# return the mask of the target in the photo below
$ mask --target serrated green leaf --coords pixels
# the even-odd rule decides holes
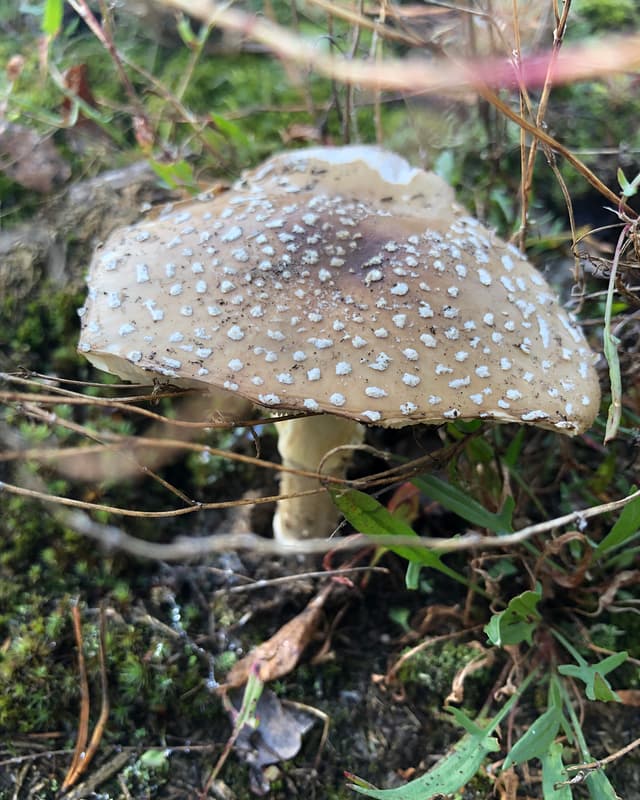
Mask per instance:
[[[512,522],[512,515],[515,504],[512,497],[508,497],[501,512],[495,513],[488,511],[480,504],[463,491],[452,485],[433,476],[429,475],[413,479],[412,483],[427,495],[448,509],[474,525],[488,529],[496,533],[507,533],[513,531]]]
[[[497,646],[517,644],[524,641],[531,645],[533,632],[541,618],[541,616],[536,607],[541,598],[541,590],[539,586],[536,591],[526,591],[512,599],[505,610],[493,615],[484,630],[491,642]]]
[[[395,517],[373,497],[357,490],[335,491],[331,494],[337,507],[354,528],[364,534],[371,536],[391,535],[418,537],[412,528],[401,520]],[[463,584],[468,586],[468,581],[464,576],[445,565],[438,554],[422,546],[416,547],[387,545],[388,549],[405,558],[412,563],[435,569]]]
[[[541,758],[550,748],[559,730],[561,718],[558,708],[551,707],[534,721],[524,735],[514,744],[506,758],[503,769],[507,769],[513,764],[519,764],[534,758]]]
[[[544,800],[572,800],[572,793],[569,785],[561,785],[567,781],[567,777],[562,760],[562,754],[563,748],[561,742],[553,742],[545,753],[540,756],[542,764],[542,773],[543,795]]]
[[[64,0],[46,0],[44,7],[41,26],[43,33],[49,36],[55,36],[61,28],[63,19],[63,10]]]
[[[637,533],[640,528],[640,496],[623,508],[618,519],[609,532],[597,546],[594,552],[594,558],[597,559],[605,553],[615,548],[622,546],[633,536]],[[636,487],[632,487],[632,492],[636,492]]]
[[[448,709],[453,716],[468,732],[461,738],[450,752],[425,774],[401,787],[394,789],[379,789],[364,785],[360,779],[355,783],[349,784],[350,788],[375,800],[427,800],[444,795],[452,794],[471,780],[480,768],[487,754],[499,750],[499,745],[495,737],[491,735],[535,676],[532,672],[517,691],[488,724],[482,726],[468,717],[459,709]]]

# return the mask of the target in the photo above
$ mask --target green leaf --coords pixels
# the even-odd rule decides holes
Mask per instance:
[[[588,789],[591,800],[621,800],[608,779],[605,773],[601,770],[597,770],[588,774],[585,781]]]
[[[488,724],[482,726],[465,715],[460,709],[454,708],[448,709],[467,732],[457,743],[450,752],[425,774],[403,786],[395,789],[374,789],[359,778],[349,786],[359,793],[378,800],[425,800],[455,793],[461,787],[468,783],[479,770],[488,754],[499,750],[499,745],[492,733],[509,712],[514,704],[536,674],[532,672],[517,691]]]
[[[41,28],[44,34],[51,36],[55,36],[61,28],[63,19],[63,10],[64,0],[46,0],[44,7]]]
[[[534,721],[524,735],[514,744],[506,758],[503,769],[507,769],[513,764],[519,764],[534,758],[542,758],[549,750],[559,730],[561,719],[561,711],[556,707],[551,707]]]
[[[337,507],[354,528],[364,534],[375,537],[392,535],[418,537],[410,526],[394,516],[374,498],[357,490],[335,491],[331,494]],[[412,547],[387,545],[388,549],[415,564],[435,569],[463,584],[468,586],[468,581],[464,576],[445,565],[438,554],[422,546]]]
[[[597,558],[610,550],[622,546],[633,536],[637,533],[640,528],[640,496],[624,507],[618,519],[604,539],[599,543],[594,552],[594,557]],[[633,487],[631,492],[635,492],[637,488]]]
[[[163,163],[149,158],[149,164],[155,173],[165,184],[171,188],[183,187],[194,191],[198,188],[192,166],[187,161],[183,160],[171,163]]]
[[[596,664],[590,665],[581,658],[579,665],[561,665],[557,668],[560,674],[576,678],[584,682],[586,687],[586,695],[589,700],[598,700],[604,702],[620,702],[620,699],[604,676],[622,664],[628,657],[628,653],[624,651],[613,654]]]
[[[562,760],[562,754],[563,748],[561,742],[553,742],[545,753],[540,756],[542,764],[542,774],[543,794],[544,800],[572,800],[572,792],[569,785],[561,785],[567,781],[567,777]]]
[[[149,769],[157,770],[165,767],[169,758],[169,751],[166,749],[150,749],[143,752],[138,760],[139,764]]]
[[[444,507],[477,526],[486,528],[496,533],[513,532],[512,515],[515,504],[513,498],[508,497],[501,512],[495,513],[488,511],[465,492],[452,485],[432,475],[413,479],[412,483],[427,495],[437,501]]]
[[[541,618],[541,616],[536,607],[541,598],[541,589],[539,585],[535,591],[526,591],[512,599],[505,610],[493,615],[484,630],[491,642],[497,646],[516,644],[525,641],[531,645],[533,632]]]

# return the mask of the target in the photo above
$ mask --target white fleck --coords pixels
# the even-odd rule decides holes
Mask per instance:
[[[146,264],[136,264],[137,283],[141,283],[148,282],[150,279],[148,267]]]
[[[119,292],[115,291],[110,291],[108,294],[107,303],[109,308],[114,309],[121,307],[121,301],[120,297]]]
[[[334,393],[329,397],[329,401],[331,405],[338,407],[345,405],[347,399],[340,393]]]
[[[452,297],[455,298],[459,295],[459,288],[456,286],[451,286],[447,288],[447,294]]]
[[[397,328],[403,329],[406,324],[407,314],[394,314],[392,319]]]
[[[219,316],[222,312],[220,308],[216,306],[208,306],[207,309],[207,313],[211,316]]]
[[[169,290],[169,294],[172,296],[179,296],[182,292],[183,291],[183,287],[181,283],[176,283],[171,286]]]
[[[307,356],[305,352],[303,351],[298,350],[293,353],[292,357],[295,362],[301,362],[305,360],[306,360]]]
[[[408,386],[413,387],[417,386],[421,380],[419,376],[409,373],[404,372],[402,379],[403,383]]]
[[[460,278],[465,278],[467,274],[467,270],[465,265],[461,264],[457,264],[455,267],[455,270],[457,274]]]
[[[513,281],[507,276],[501,276],[500,280],[504,287],[510,292],[516,292],[516,287]]]
[[[492,281],[490,273],[484,268],[481,268],[477,270],[480,281],[483,285],[487,286],[491,285]]]
[[[504,337],[503,336],[500,332],[493,331],[491,335],[491,338],[494,343],[498,344],[502,342]]]
[[[500,408],[505,409],[505,410],[510,408],[510,403],[502,399],[499,399],[497,403],[497,404]]]
[[[513,271],[514,266],[512,258],[509,255],[505,254],[501,257],[502,264],[505,269],[509,272]]]
[[[384,328],[379,328],[375,330],[374,331],[374,335],[378,338],[387,338],[389,335],[388,331]]]
[[[134,363],[138,363],[142,358],[142,354],[140,351],[134,350],[135,351],[130,351],[127,356],[127,359],[133,362]]]
[[[195,289],[196,293],[202,294],[206,293],[207,289],[207,284],[205,281],[201,280],[196,282]]]
[[[414,361],[418,360],[418,353],[415,349],[411,348],[405,348],[402,352],[405,357],[410,361]]]
[[[227,332],[227,337],[234,341],[239,341],[243,339],[245,334],[241,327],[237,325],[233,325]]]
[[[259,376],[253,376],[251,379],[252,384],[256,386],[260,386],[264,385],[264,381],[265,382],[263,378]]]
[[[221,238],[221,242],[232,242],[238,239],[243,235],[243,229],[239,226],[233,226],[227,230],[225,234]]]
[[[409,288],[406,283],[401,282],[396,284],[390,289],[390,293],[397,296],[403,296],[407,294],[409,290]]]
[[[455,379],[449,382],[449,387],[453,389],[459,389],[470,384],[470,376],[466,376],[463,378]]]
[[[379,371],[383,371],[387,369],[389,365],[392,360],[390,356],[383,352],[380,352],[376,357],[375,361],[368,364],[369,367],[375,370]]]
[[[264,311],[262,305],[256,305],[250,309],[249,313],[252,318],[260,318],[264,315]]]
[[[363,347],[367,344],[366,340],[359,336],[356,336],[352,338],[352,345],[357,349],[359,349]]]
[[[267,329],[267,336],[271,339],[275,341],[283,341],[286,337],[281,331],[277,330]]]
[[[375,422],[379,421],[381,417],[381,412],[372,410],[367,410],[362,412],[361,416],[365,417],[371,421],[371,422]]]
[[[136,328],[134,324],[130,323],[126,323],[121,325],[119,329],[119,336],[125,336],[134,332],[135,332]]]
[[[344,330],[345,325],[344,324],[344,323],[339,320],[334,320],[332,324],[332,327],[334,331],[338,332]]]
[[[491,326],[494,324],[494,317],[493,313],[489,312],[487,312],[483,317],[483,321],[486,325]]]
[[[400,405],[401,414],[405,415],[409,415],[417,411],[417,405],[411,402],[406,402]]]
[[[458,409],[454,408],[453,408],[443,412],[443,417],[447,418],[448,419],[454,419],[458,418],[459,414],[460,413]]]
[[[481,405],[482,404],[484,399],[484,395],[481,393],[477,393],[479,394],[475,394],[469,395],[469,397],[473,403],[477,405]]]
[[[202,263],[200,262],[193,262],[191,266],[192,272],[194,274],[200,274],[204,272],[204,267]]]
[[[289,373],[281,373],[276,376],[279,383],[288,385],[293,384],[294,380],[292,375]]]
[[[350,363],[343,361],[339,361],[336,365],[335,369],[336,375],[342,376],[350,374],[352,371],[352,367]]]
[[[490,378],[490,372],[487,366],[482,365],[475,368],[475,373],[478,377],[485,378]]]
[[[444,364],[440,363],[435,366],[435,375],[449,374],[453,372],[453,369]]]
[[[162,362],[167,366],[172,369],[178,369],[182,366],[182,362],[176,359],[171,358],[167,357],[163,357]]]
[[[368,397],[378,399],[388,396],[388,393],[383,389],[379,387],[374,386],[370,386],[365,389],[365,393]]]
[[[320,409],[318,402],[314,399],[309,398],[305,398],[303,402],[303,406],[308,410],[312,411],[316,411]]]
[[[521,415],[521,419],[526,422],[530,421],[534,421],[540,419],[545,419],[549,418],[549,414],[541,410],[533,410],[535,411],[528,412]]]
[[[167,263],[165,266],[165,273],[168,278],[172,278],[175,277],[176,271],[176,265],[173,263]]]
[[[234,372],[242,370],[244,366],[243,362],[239,359],[235,358],[228,362],[228,368]]]
[[[523,374],[523,380],[528,383],[530,383],[533,381],[534,377],[533,373],[532,373],[528,371]]]
[[[439,405],[442,401],[442,397],[434,395],[430,395],[427,400],[428,404],[432,406]]]
[[[320,380],[321,376],[321,371],[317,366],[307,371],[307,377],[309,381],[315,381]]]
[[[277,361],[278,359],[278,354],[273,351],[266,351],[265,356],[265,361],[268,363],[273,363]]]
[[[437,342],[434,336],[430,334],[425,333],[420,336],[420,340],[426,347],[435,348],[437,344]]]
[[[220,291],[224,294],[228,293],[232,291],[236,288],[235,284],[231,281],[227,280],[223,280],[220,285]]]
[[[226,379],[223,383],[223,388],[229,391],[238,391],[239,387],[237,383],[227,380]]]
[[[321,283],[324,283],[328,281],[332,278],[332,274],[329,270],[325,268],[321,268],[318,272],[318,277]]]
[[[164,316],[164,311],[156,308],[156,301],[149,299],[144,304],[149,311],[154,322],[163,320]]]
[[[505,394],[508,399],[511,400],[518,400],[522,398],[522,395],[520,391],[516,389],[508,389]]]
[[[501,369],[506,371],[511,369],[512,368],[512,364],[511,360],[505,357],[500,358],[500,363]]]
[[[248,262],[250,257],[248,251],[243,247],[241,248],[237,248],[232,251],[232,256],[237,262],[244,263]]]
[[[443,316],[448,319],[453,319],[457,317],[459,313],[459,309],[457,307],[449,306],[445,306],[443,309]]]
[[[456,341],[459,337],[459,332],[457,328],[453,326],[444,331],[446,339]]]
[[[460,363],[465,361],[468,357],[469,356],[468,352],[464,351],[459,351],[455,353],[455,360]]]
[[[318,349],[327,349],[332,347],[334,343],[332,339],[324,338],[311,337],[306,341]]]
[[[210,348],[204,348],[200,347],[202,348],[197,348],[196,353],[196,355],[200,358],[208,358],[212,353],[212,349]]]
[[[188,317],[193,315],[193,309],[191,306],[187,305],[186,306],[182,306],[180,309],[180,314]]]
[[[431,318],[435,315],[429,303],[421,301],[418,310],[419,316],[422,318]]]
[[[258,400],[261,404],[270,406],[280,404],[280,397],[272,393],[258,395]]]
[[[590,398],[586,395],[583,395],[581,399],[581,402],[583,406],[589,406],[591,401],[590,402]]]

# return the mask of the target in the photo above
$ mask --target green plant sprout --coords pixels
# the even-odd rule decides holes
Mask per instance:
[[[551,633],[576,663],[553,666],[549,672],[546,710],[537,717],[510,749],[502,766],[502,771],[537,758],[542,765],[543,800],[572,800],[572,786],[584,783],[592,800],[615,800],[617,796],[606,775],[600,770],[569,775],[564,759],[566,750],[558,737],[561,733],[570,745],[576,745],[583,759],[590,758],[584,735],[562,678],[576,679],[584,685],[586,700],[619,703],[620,699],[605,676],[628,660],[628,653],[624,651],[614,653],[595,664],[589,664],[561,632],[551,627]],[[352,789],[376,800],[429,800],[458,791],[479,771],[488,755],[500,749],[493,732],[523,694],[537,673],[534,669],[522,682],[517,691],[486,725],[472,720],[460,709],[446,708],[467,732],[435,766],[419,778],[395,789],[379,789],[360,778],[347,774]],[[539,582],[536,587],[511,598],[504,610],[492,614],[484,630],[491,644],[500,648],[526,645],[535,652],[537,631],[545,621],[537,605],[544,599],[542,586]],[[506,504],[500,514],[490,513],[461,490],[430,476],[413,480],[415,484],[449,510],[478,525],[483,523],[497,534],[512,531],[512,504]],[[411,527],[391,513],[372,497],[351,490],[335,493],[335,500],[348,521],[360,531],[374,537],[382,534],[415,535]],[[640,521],[640,500],[626,506],[615,524],[592,553],[594,563],[627,542],[637,534]],[[436,552],[417,548],[391,546],[390,550],[409,560],[409,566],[430,567],[447,574]]]

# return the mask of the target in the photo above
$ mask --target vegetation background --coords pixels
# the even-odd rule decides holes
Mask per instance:
[[[452,790],[457,798],[634,798],[640,783],[640,762],[633,748],[640,714],[638,599],[638,431],[640,426],[637,187],[640,162],[639,10],[634,0],[517,3],[505,0],[410,4],[279,0],[218,8],[214,23],[206,14],[208,3],[192,2],[188,18],[176,3],[0,2],[0,475],[0,798],[67,798],[351,797],[344,770],[382,786],[396,786],[428,770],[462,735],[443,706],[450,693],[470,718],[495,715],[509,692],[535,678],[502,728],[500,760],[509,753],[514,765],[482,767]],[[584,323],[595,350],[602,351],[603,413],[590,433],[570,441],[547,432],[503,426],[452,425],[400,434],[371,430],[350,476],[362,480],[386,468],[388,452],[408,460],[432,456],[432,482],[393,484],[375,495],[394,530],[446,537],[481,527],[491,534],[545,522],[548,530],[508,549],[463,551],[446,558],[485,592],[467,591],[434,570],[417,570],[405,559],[380,546],[324,556],[284,556],[269,539],[272,504],[233,502],[277,495],[274,424],[205,426],[191,449],[155,472],[142,468],[135,480],[79,479],[89,451],[122,454],[133,436],[169,437],[183,399],[119,387],[75,353],[84,276],[92,250],[114,227],[136,220],[145,207],[230,183],[245,168],[284,148],[354,141],[377,142],[446,177],[471,212],[525,249]],[[324,608],[297,632],[311,641],[300,664],[275,677],[262,694],[258,732],[234,726],[229,701],[251,722],[261,686],[224,698],[214,686],[246,652],[273,637],[320,595]],[[213,534],[256,534],[245,548],[218,547],[179,561],[148,557],[179,537]],[[540,52],[558,56],[559,82],[502,80],[504,64],[522,75]],[[574,784],[561,765],[589,762],[590,756],[612,761]],[[367,566],[324,594],[327,569]],[[403,83],[400,68],[417,66],[421,88]],[[585,508],[594,510],[559,526],[552,520]],[[473,87],[459,69],[471,60],[477,69]],[[611,403],[621,411],[616,430],[606,426]],[[541,735],[526,736],[536,718],[550,724]],[[178,516],[176,508],[215,504],[208,510]],[[492,639],[483,629],[491,621],[502,633]],[[505,611],[517,630],[504,636]],[[434,795],[423,788],[408,796],[423,800]]]

